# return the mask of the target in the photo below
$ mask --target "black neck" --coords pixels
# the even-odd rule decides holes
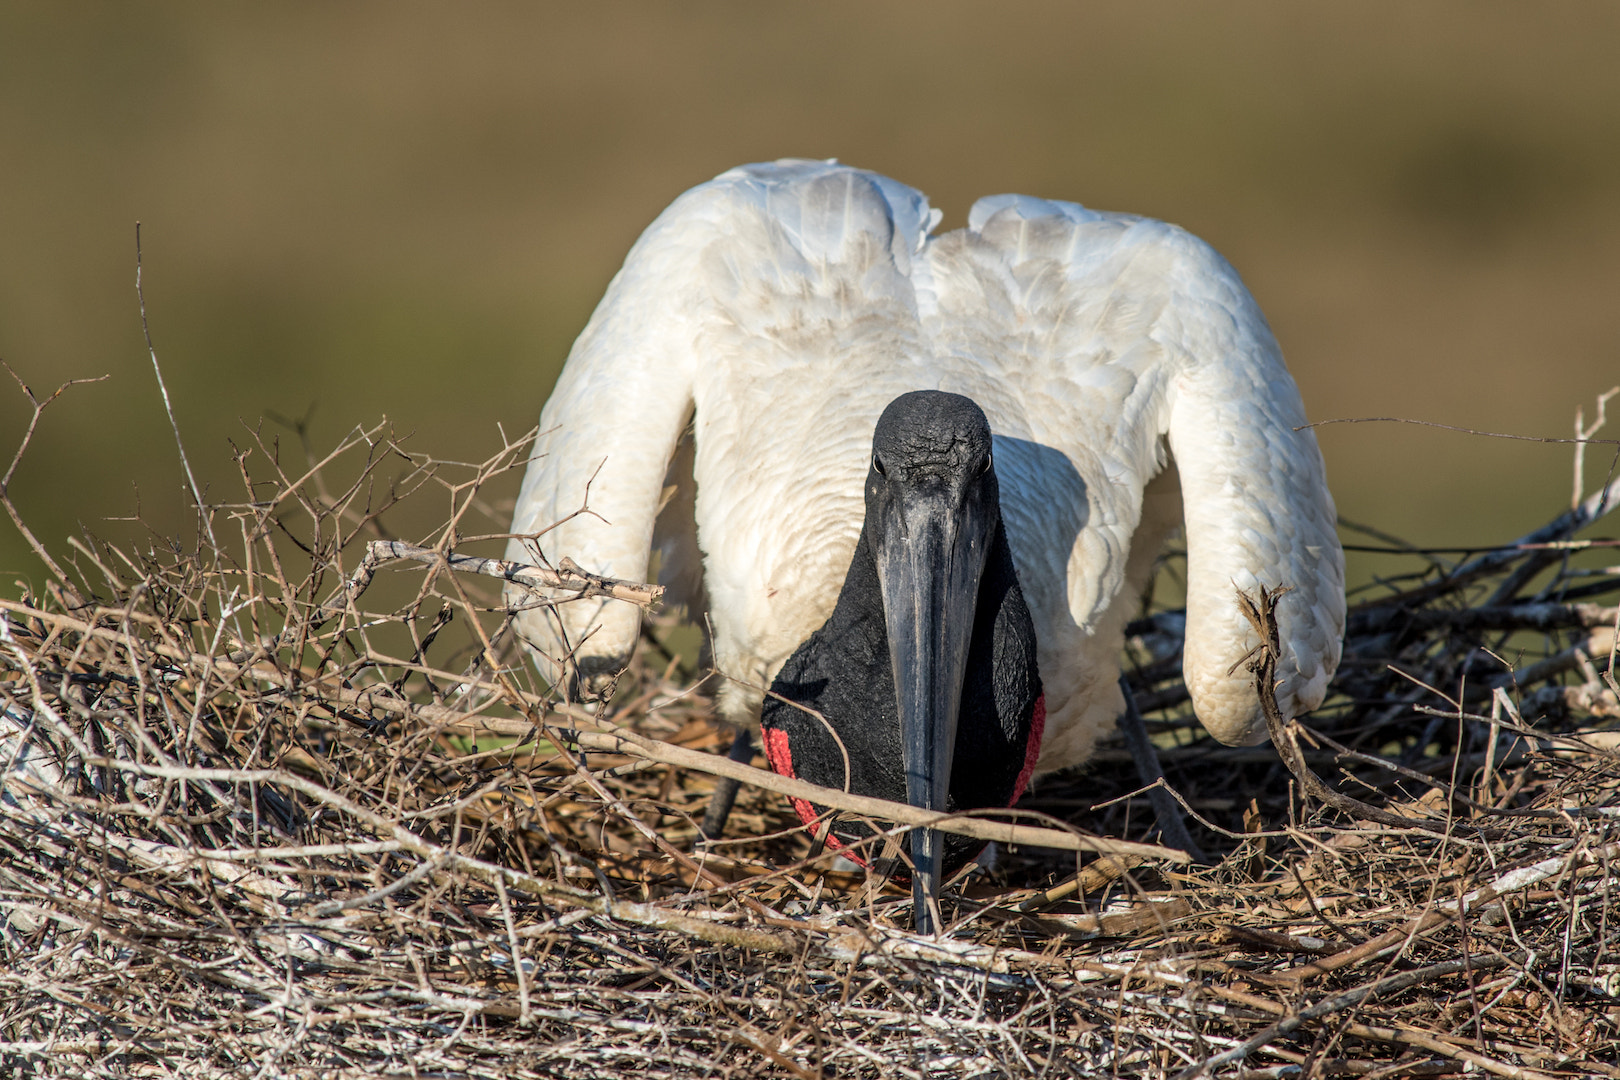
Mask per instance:
[[[832,788],[845,787],[845,757],[837,742],[847,751],[849,791],[907,802],[897,702],[880,584],[865,527],[832,615],[788,660],[771,688],[776,694],[821,713],[826,724],[803,710],[767,697],[762,716],[763,727],[787,733],[793,768],[800,778]],[[1002,526],[998,519],[980,582],[961,700],[950,789],[950,809],[1008,806],[1025,763],[1035,705],[1041,694],[1033,628]],[[965,862],[983,843],[952,836],[947,845],[947,865]],[[840,823],[834,830],[850,839],[867,834],[862,827]]]

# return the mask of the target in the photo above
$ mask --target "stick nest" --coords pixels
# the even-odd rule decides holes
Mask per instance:
[[[999,844],[945,893],[946,938],[908,933],[909,891],[820,852],[781,794],[745,785],[724,841],[700,843],[697,824],[715,781],[674,750],[724,753],[728,736],[711,719],[714,684],[659,618],[609,701],[570,705],[536,682],[514,646],[500,582],[454,573],[442,555],[478,545],[474,523],[503,528],[509,509],[485,501],[489,481],[524,462],[522,443],[475,467],[434,462],[373,429],[294,470],[262,439],[239,454],[244,500],[207,508],[194,546],[76,541],[61,562],[36,544],[53,577],[0,610],[0,1065],[4,1075],[872,1076],[1174,1076],[1615,1075],[1620,1053],[1620,910],[1612,902],[1620,797],[1613,602],[1620,576],[1577,569],[1568,538],[1613,505],[1607,493],[1521,541],[1464,561],[1402,555],[1410,570],[1354,598],[1345,660],[1328,703],[1304,723],[1278,717],[1291,772],[1275,749],[1217,747],[1196,727],[1179,680],[1179,622],[1170,611],[1134,623],[1126,670],[1163,763],[1212,865]],[[1106,745],[1088,771],[1045,779],[1021,803],[1023,823],[1141,843],[1158,829],[1123,748]],[[449,522],[416,532],[429,556],[383,569],[369,546],[425,504]],[[616,728],[642,737],[624,753],[590,752]],[[575,580],[544,603],[589,589]]]

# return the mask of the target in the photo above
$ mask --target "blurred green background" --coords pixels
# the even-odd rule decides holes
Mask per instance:
[[[9,3],[0,12],[0,356],[41,393],[69,377],[112,375],[54,406],[11,488],[18,505],[53,550],[78,528],[125,536],[136,507],[160,531],[189,529],[178,464],[141,335],[134,289],[134,223],[141,220],[150,323],[194,468],[216,496],[239,495],[228,441],[268,414],[310,417],[317,446],[385,413],[435,456],[479,460],[534,422],[570,343],[635,236],[677,193],[736,163],[788,155],[842,158],[925,189],[953,228],[977,195],[1013,190],[1165,218],[1203,235],[1236,264],[1272,321],[1313,417],[1404,416],[1508,432],[1567,436],[1576,408],[1620,377],[1620,8],[1602,3],[1096,4],[80,5]],[[1368,423],[1320,431],[1340,512],[1426,544],[1503,541],[1549,518],[1570,502],[1570,448]],[[0,591],[40,572],[8,523],[0,522]],[[10,381],[0,388],[0,448],[8,461],[29,413]],[[1587,475],[1601,478],[1611,454],[1598,450]]]

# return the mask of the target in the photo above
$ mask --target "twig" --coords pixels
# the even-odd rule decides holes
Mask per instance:
[[[1620,482],[1610,481],[1575,508],[1560,515],[1551,522],[1457,568],[1437,582],[1405,592],[1351,614],[1350,620],[1353,624],[1359,615],[1387,604],[1396,604],[1406,607],[1453,592],[1511,563],[1520,556],[1523,548],[1561,541],[1620,507]]]
[[[1287,971],[1275,977],[1298,985],[1312,978],[1387,955],[1406,946],[1414,938],[1473,914],[1506,896],[1580,867],[1601,864],[1606,860],[1620,855],[1620,843],[1594,850],[1565,853],[1504,874],[1494,880],[1471,891],[1454,903],[1431,909],[1406,924],[1330,957]]]
[[[1583,406],[1577,406],[1574,425],[1576,445],[1574,456],[1574,471],[1571,504],[1572,511],[1578,507],[1585,491],[1584,476],[1584,452],[1593,435],[1606,424],[1606,403],[1620,392],[1620,385],[1598,395],[1596,402],[1596,416],[1589,427],[1584,425]]]
[[[1574,438],[1545,437],[1487,431],[1443,423],[1396,417],[1357,417],[1328,419],[1302,425],[1294,430],[1305,430],[1329,425],[1371,423],[1395,423],[1434,428],[1478,436],[1516,441],[1522,441],[1546,444],[1592,443],[1616,445],[1620,440],[1597,440]]]
[[[1224,1066],[1244,1059],[1275,1039],[1293,1032],[1306,1023],[1359,1005],[1373,998],[1436,979],[1468,971],[1488,970],[1511,963],[1509,956],[1496,954],[1446,961],[1384,978],[1355,988],[1295,1013],[1268,1027],[1230,1051],[1210,1057],[1196,1066],[1179,1072],[1174,1080],[1197,1080]],[[1518,1075],[1540,1077],[1546,1075],[1520,1069]]]
[[[72,590],[71,580],[29,528],[11,500],[9,491],[11,482],[23,457],[30,445],[44,410],[53,403],[70,387],[104,381],[111,376],[74,379],[64,382],[43,401],[38,400],[32,390],[9,364],[0,361],[27,398],[33,411],[4,476],[0,478],[0,500],[12,522],[30,548],[64,589]]]
[[[1282,718],[1275,696],[1275,671],[1281,648],[1275,610],[1281,592],[1261,585],[1258,602],[1241,589],[1237,593],[1239,607],[1260,640],[1248,665],[1273,743],[1286,765],[1311,796],[1328,805],[1361,818],[1400,828],[1412,828],[1443,835],[1449,835],[1450,827],[1445,824],[1404,817],[1372,806],[1328,788],[1306,764],[1297,741],[1299,728],[1297,721]],[[1496,835],[1480,828],[1481,835]]]
[[[431,565],[447,565],[451,570],[503,579],[530,588],[551,588],[575,592],[581,597],[606,596],[646,606],[658,601],[664,587],[608,578],[584,571],[567,558],[561,560],[561,572],[528,564],[446,553],[393,540],[369,541],[362,561],[333,595],[311,614],[307,620],[291,624],[280,634],[260,643],[257,648],[241,648],[229,654],[230,661],[240,664],[263,658],[293,643],[300,636],[320,629],[331,619],[343,614],[369,587],[382,563],[394,559],[407,559]]]
[[[524,563],[447,553],[391,540],[378,540],[367,543],[365,565],[375,568],[379,563],[392,559],[407,559],[432,565],[442,562],[455,571],[494,577],[533,589],[546,588],[570,591],[582,597],[605,596],[645,606],[658,602],[665,590],[662,586],[609,578],[587,572],[568,558],[562,558],[556,570]]]
[[[299,792],[317,802],[357,820],[435,866],[460,871],[491,884],[499,876],[507,886],[556,903],[583,908],[612,919],[653,928],[673,930],[703,940],[760,951],[787,954],[797,951],[797,945],[791,939],[762,930],[731,926],[722,921],[697,915],[678,913],[656,905],[616,901],[552,883],[527,873],[458,854],[435,843],[323,786],[286,771],[273,769],[249,770],[180,768],[109,759],[93,759],[89,764],[156,778],[273,785]]]
[[[1330,954],[1344,950],[1347,946],[1311,936],[1287,934],[1234,924],[1218,926],[1214,939],[1217,944],[1233,942],[1286,953]]]
[[[1191,836],[1177,801],[1165,787],[1163,770],[1128,682],[1122,674],[1119,680],[1125,707],[1118,724],[1135,763],[1139,778],[1148,788],[1149,798],[1154,808],[1161,833],[1168,845],[1186,852],[1196,862],[1203,863],[1209,860]]]
[[[1551,1074],[1520,1068],[1473,1051],[1452,1041],[1405,1025],[1383,1025],[1349,1022],[1342,1025],[1344,1033],[1356,1037],[1416,1047],[1449,1059],[1464,1061],[1492,1074],[1516,1080],[1557,1080]],[[1217,997],[1276,1015],[1287,1015],[1286,1007],[1258,996],[1221,986],[1210,986],[1210,991]],[[1496,1047],[1511,1052],[1519,1052],[1523,1048],[1503,1046],[1499,1040]]]
[[[722,757],[653,740],[632,731],[595,732],[559,730],[559,734],[587,750],[626,753],[715,775],[729,777],[779,794],[902,825],[929,828],[988,841],[1071,851],[1088,851],[1114,855],[1130,855],[1185,864],[1192,860],[1185,852],[1166,847],[1087,836],[1072,832],[999,822],[972,815],[1017,812],[1012,810],[978,811],[958,814],[938,813],[895,802],[824,787],[763,770]]]
[[[202,500],[200,490],[188,460],[152,339],[149,328],[142,281],[141,225],[136,221],[135,232],[137,267],[135,283],[143,332],[160,392],[176,443],[181,463],[193,496],[195,507],[211,547],[217,548],[210,515]]]
[[[1084,895],[1102,888],[1137,866],[1142,865],[1144,860],[1136,857],[1116,857],[1099,858],[1068,879],[1016,905],[1015,910],[1025,913],[1034,913],[1076,894]]]
[[[1602,627],[1615,621],[1617,608],[1587,603],[1560,603],[1544,602],[1469,608],[1408,610],[1383,604],[1358,610],[1350,615],[1348,632],[1356,634],[1374,634],[1397,628],[1420,630],[1444,627],[1460,630],[1546,630]]]

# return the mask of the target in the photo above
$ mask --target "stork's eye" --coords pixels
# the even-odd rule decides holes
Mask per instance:
[[[878,455],[874,454],[872,460],[872,465],[879,475],[886,476],[886,471],[881,459]]]
[[[978,470],[978,475],[983,475],[990,471],[992,464],[992,454],[987,454]]]

